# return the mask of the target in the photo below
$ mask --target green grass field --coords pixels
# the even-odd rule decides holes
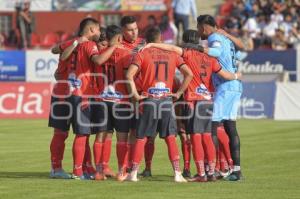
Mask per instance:
[[[267,120],[240,120],[238,124],[241,140],[243,174],[245,178],[242,182],[227,182],[221,181],[214,183],[197,183],[177,184],[173,182],[171,166],[167,157],[166,146],[162,140],[157,141],[153,164],[153,179],[144,179],[140,182],[136,183],[125,182],[119,183],[113,180],[108,180],[103,182],[91,181],[57,180],[48,178],[50,165],[49,156],[49,144],[53,131],[47,127],[47,120],[0,120],[0,199],[19,198],[73,198],[139,198],[156,198],[201,198],[205,199],[214,198],[237,198],[241,199],[248,198],[254,199],[261,198],[300,198],[300,122],[282,122]],[[64,163],[65,170],[70,171],[72,166],[71,150],[73,135],[68,138]],[[115,147],[113,148],[111,166],[116,169]]]

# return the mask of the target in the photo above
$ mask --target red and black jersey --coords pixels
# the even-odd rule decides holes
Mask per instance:
[[[65,61],[59,60],[58,64],[57,73],[59,73],[60,77],[60,80],[54,85],[52,93],[55,95],[61,96],[65,96],[69,95],[70,90],[69,89],[69,85],[67,82],[70,71],[70,66],[72,62],[73,56],[73,54],[71,54]],[[76,38],[69,40],[59,45],[59,47],[61,51],[62,52],[74,42],[77,38]]]
[[[93,86],[94,80],[94,71],[95,65],[92,59],[93,56],[99,54],[98,49],[96,43],[91,41],[87,41],[78,45],[76,49],[73,51],[74,57],[71,66],[70,65],[71,71],[68,78],[68,79],[71,85],[72,94],[75,95],[79,96],[88,95],[93,95],[94,93],[94,84]]]
[[[131,56],[127,50],[121,48],[117,48],[109,59],[104,64],[96,66],[96,70],[97,75],[96,80],[96,95],[100,97],[101,99],[106,100],[119,102],[117,101],[128,101],[128,94],[126,82],[125,83],[126,78],[125,74],[131,61]]]
[[[182,57],[188,66],[191,70],[193,72],[194,76],[187,89],[185,92],[185,100],[189,101],[206,100],[211,100],[211,93],[214,92],[214,87],[212,81],[212,73],[216,73],[220,71],[221,67],[216,59],[198,51],[190,49],[184,49]]]
[[[178,55],[176,53],[163,50],[156,48],[148,48],[138,53],[134,58],[132,64],[133,64],[139,67],[140,74],[143,81],[141,83],[141,89],[143,93],[157,96],[162,96],[166,94],[172,93],[173,84],[175,73],[176,67],[179,68],[185,64],[182,58]]]

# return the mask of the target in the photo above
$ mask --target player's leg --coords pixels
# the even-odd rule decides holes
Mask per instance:
[[[84,176],[88,179],[94,179],[94,178],[96,171],[92,164],[92,155],[90,146],[89,141],[89,137],[91,136],[88,136],[86,140],[86,148],[84,157],[83,168],[83,172]]]
[[[176,116],[174,108],[172,99],[167,98],[159,101],[158,106],[158,117],[159,115],[158,129],[160,138],[164,138],[168,148],[168,153],[169,159],[172,165],[174,173],[174,181],[177,182],[187,182],[182,175],[181,169],[180,166],[180,157],[178,147],[176,141],[177,127],[176,120]]]
[[[113,108],[114,116],[113,114],[114,120],[114,127],[116,131],[117,138],[116,151],[118,163],[118,169],[117,180],[119,181],[123,181],[127,178],[128,174],[126,170],[128,163],[128,147],[127,145],[130,126],[129,124],[130,124],[132,118],[131,111],[128,110],[128,106],[125,104],[114,104]]]
[[[95,134],[95,139],[93,145],[93,149],[94,163],[96,168],[95,179],[96,180],[104,180],[106,179],[103,173],[103,166],[101,163],[103,151],[103,146],[104,146],[103,142],[108,121],[107,114],[107,107],[105,103],[94,100],[93,99],[93,104],[91,105],[92,113],[92,122],[93,126],[92,129],[92,133]]]
[[[207,132],[202,134],[204,150],[206,151],[208,164],[209,169],[207,175],[208,180],[211,181],[215,181],[216,179],[215,174],[216,156],[216,152],[215,147],[212,140],[211,133],[209,132]]]
[[[178,132],[181,142],[181,148],[183,156],[184,163],[184,167],[182,175],[184,176],[182,177],[191,177],[190,168],[191,147],[191,143],[190,138],[188,134],[186,134],[185,125],[185,120],[183,120],[178,118],[176,119],[177,123],[177,126]],[[185,106],[181,105],[176,105],[175,108],[176,116],[184,116],[185,114]]]
[[[204,152],[202,142],[202,135],[201,137],[202,125],[201,121],[197,116],[196,111],[199,111],[199,109],[196,105],[196,102],[189,102],[189,103],[185,105],[185,115],[188,119],[185,120],[185,126],[186,132],[189,136],[190,135],[192,151],[193,156],[197,171],[197,174],[193,177],[189,179],[189,181],[194,182],[206,182],[207,178],[205,173],[204,160]]]
[[[106,131],[105,134],[103,142],[102,161],[103,168],[103,172],[106,177],[114,177],[116,176],[114,172],[113,172],[109,166],[110,157],[111,155],[112,141],[113,131]]]
[[[156,134],[155,137],[149,137],[145,145],[144,157],[145,161],[145,168],[141,174],[141,176],[146,177],[151,177],[152,175],[151,171],[152,161],[155,149],[155,140]]]
[[[226,180],[232,181],[236,181],[240,180],[241,176],[240,159],[240,139],[237,130],[236,125],[236,121],[238,109],[238,106],[240,101],[241,93],[239,92],[230,91],[226,91],[226,97],[227,101],[226,106],[224,123],[224,128],[229,138],[230,142],[230,147],[231,155],[233,160],[234,168],[233,166],[233,171],[227,178],[226,176]]]
[[[84,99],[78,96],[71,96],[70,99],[72,106],[73,112],[73,116],[71,120],[73,129],[75,135],[72,152],[73,154],[73,178],[76,179],[86,179],[84,175],[83,174],[83,164],[86,148],[87,140],[91,132],[91,108],[89,102],[88,104],[88,99]]]
[[[103,138],[104,132],[100,132],[96,134],[94,143],[93,147],[94,161],[95,167],[96,167],[95,180],[104,180],[105,178],[103,172],[103,167],[101,163],[102,156],[103,144]]]
[[[191,150],[191,141],[189,137],[190,136],[185,133],[186,132],[180,131],[179,135],[180,137],[181,143],[181,147],[183,156],[184,164],[183,176],[186,177],[191,177],[190,168]]]
[[[143,157],[144,153],[145,146],[147,139],[146,137],[149,137],[154,135],[156,131],[157,127],[158,119],[154,117],[156,110],[157,106],[154,101],[150,99],[146,99],[146,100],[140,103],[139,106],[141,111],[139,114],[136,129],[136,140],[133,155],[132,170],[128,176],[127,180],[136,182],[137,180],[138,182],[137,173],[138,175],[139,166]]]
[[[220,126],[218,129],[218,138],[220,145],[219,149],[222,154],[220,156],[222,159],[224,155],[224,158],[226,163],[228,163],[229,168],[233,170],[233,161],[231,155],[229,143],[229,139],[227,135],[223,126]]]
[[[70,179],[72,175],[70,175],[63,170],[62,163],[65,147],[65,140],[67,139],[70,126],[69,122],[70,110],[70,106],[68,106],[68,102],[66,100],[53,97],[51,99],[51,106],[48,125],[49,127],[53,127],[54,131],[52,139],[50,144],[51,164],[51,168],[50,177],[53,178],[57,178]]]

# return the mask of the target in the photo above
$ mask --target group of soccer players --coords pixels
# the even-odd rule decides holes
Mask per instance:
[[[141,176],[151,176],[151,163],[154,152],[155,138],[158,134],[166,142],[168,149],[168,155],[173,168],[175,182],[198,182],[215,181],[219,176],[226,175],[226,179],[234,181],[239,180],[241,175],[239,161],[239,140],[235,125],[237,110],[237,102],[240,96],[241,90],[233,90],[240,85],[241,74],[237,72],[235,65],[235,51],[233,42],[223,35],[218,33],[214,19],[208,15],[200,15],[198,19],[198,30],[187,30],[183,35],[184,44],[180,47],[161,43],[161,34],[159,28],[150,28],[143,39],[138,36],[138,26],[135,18],[131,16],[125,16],[121,19],[120,26],[112,25],[105,28],[100,28],[99,22],[92,18],[85,18],[80,23],[77,37],[52,48],[52,53],[60,54],[59,63],[55,75],[57,82],[54,86],[51,102],[51,109],[49,119],[49,126],[54,128],[54,134],[50,145],[51,159],[51,178],[104,180],[108,177],[116,177],[118,181],[138,181],[139,166],[145,154],[146,167]],[[72,175],[65,172],[62,167],[65,144],[71,124],[75,136],[72,149],[73,155],[73,171]],[[116,132],[116,148],[118,164],[118,171],[116,176],[109,166],[113,133]],[[180,135],[184,160],[184,168],[183,173],[180,167],[180,158],[176,138],[176,134]],[[190,150],[192,152],[198,174],[191,176],[190,172]],[[199,45],[200,35],[202,40],[208,37],[209,47],[205,48]],[[89,142],[89,136],[95,134],[92,154]]]

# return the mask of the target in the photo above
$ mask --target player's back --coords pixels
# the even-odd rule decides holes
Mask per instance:
[[[192,80],[189,85],[185,95],[185,99],[189,101],[194,100],[210,100],[211,98],[211,94],[214,90],[214,88],[212,82],[212,74],[217,72],[221,70],[221,68],[216,59],[198,51],[190,49],[185,49],[183,52],[183,58],[185,62],[191,70],[193,72],[194,76]]]
[[[170,93],[172,89],[173,85],[173,81],[176,67],[180,68],[180,66],[184,64],[182,58],[175,53],[163,50],[156,48],[148,48],[137,54],[132,63],[138,66],[141,74],[141,77],[143,81],[141,86],[143,92],[154,95],[158,94],[159,95],[163,93]]]

